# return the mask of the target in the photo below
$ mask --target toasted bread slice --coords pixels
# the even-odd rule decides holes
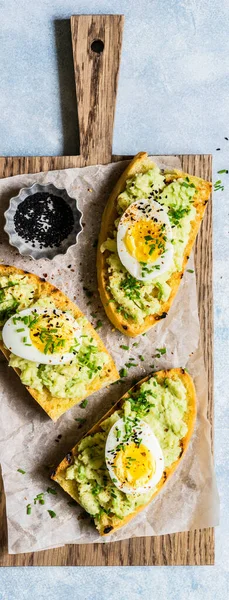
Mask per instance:
[[[196,209],[196,214],[195,218],[191,223],[191,228],[187,244],[184,251],[182,269],[173,273],[167,282],[171,288],[171,292],[169,298],[166,302],[160,301],[160,310],[155,314],[146,316],[143,323],[139,324],[119,311],[108,288],[109,279],[108,266],[106,260],[109,255],[109,251],[102,252],[101,247],[112,232],[114,228],[114,223],[118,216],[117,209],[117,201],[119,194],[125,190],[127,180],[139,173],[145,173],[155,165],[145,152],[141,152],[135,156],[123,173],[113,189],[103,214],[100,233],[98,242],[97,263],[98,288],[104,308],[108,317],[116,328],[129,337],[135,337],[147,331],[161,319],[165,318],[171,306],[178,289],[197,234],[204,215],[205,209],[211,193],[212,183],[178,170],[169,171],[165,171],[165,177],[166,183],[170,183],[174,180],[188,177],[190,183],[195,185],[197,192],[195,196],[193,205]]]
[[[163,383],[164,380],[169,378],[175,380],[179,378],[182,382],[186,389],[187,396],[187,410],[184,417],[184,420],[187,426],[187,433],[180,441],[181,452],[179,458],[163,471],[163,475],[156,487],[152,492],[152,495],[147,503],[139,507],[132,513],[122,519],[114,518],[111,515],[107,516],[106,523],[102,522],[98,528],[101,536],[107,535],[114,532],[125,525],[131,520],[150,503],[158,494],[162,489],[167,481],[172,475],[177,468],[188,447],[193,432],[196,416],[196,396],[194,384],[190,375],[183,368],[175,368],[170,370],[157,372],[153,374],[157,379],[158,383]],[[52,474],[51,478],[59,483],[62,488],[77,502],[80,504],[76,480],[66,480],[66,469],[74,463],[74,457],[77,457],[80,440],[72,450],[66,456]],[[120,410],[124,402],[132,393],[137,391],[143,383],[149,380],[152,376],[152,374],[140,381],[123,396],[83,437],[95,434],[102,431],[101,426],[102,422],[112,415],[116,410]]]
[[[45,411],[54,422],[66,411],[96,391],[120,378],[113,360],[107,351],[101,339],[89,321],[86,326],[86,330],[96,343],[99,351],[107,354],[109,358],[108,362],[104,366],[100,376],[96,376],[87,387],[86,392],[79,398],[61,398],[52,396],[49,390],[44,386],[42,392],[27,386],[29,392]],[[0,276],[21,275],[25,275],[28,281],[36,286],[36,300],[48,296],[54,303],[56,308],[62,310],[70,310],[76,320],[77,319],[84,316],[78,307],[62,292],[54,286],[38,276],[7,265],[0,265]],[[3,342],[0,342],[0,348],[7,359],[9,360],[10,354],[9,350],[4,347]],[[20,370],[15,368],[16,373],[20,376]]]

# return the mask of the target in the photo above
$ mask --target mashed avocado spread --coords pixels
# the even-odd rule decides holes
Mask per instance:
[[[66,479],[74,480],[80,504],[93,517],[98,528],[111,524],[114,526],[118,521],[134,511],[139,506],[146,504],[152,495],[152,489],[146,493],[130,495],[119,490],[111,479],[105,463],[105,446],[108,433],[113,424],[121,417],[128,421],[137,416],[148,423],[158,439],[164,455],[165,467],[169,467],[177,460],[181,453],[180,440],[187,434],[187,426],[185,420],[187,409],[187,395],[185,386],[178,375],[173,379],[165,379],[163,383],[159,383],[155,374],[146,382],[142,384],[138,391],[132,394],[124,403],[121,410],[116,411],[108,418],[101,423],[101,431],[83,438],[78,447],[78,453],[74,460],[74,464],[66,469]]]
[[[122,313],[124,317],[133,319],[136,323],[141,324],[148,315],[156,314],[160,310],[161,302],[165,302],[169,299],[171,291],[169,280],[172,274],[181,271],[185,248],[187,244],[191,227],[191,221],[195,219],[196,210],[193,204],[196,189],[194,184],[190,182],[189,178],[175,180],[167,184],[165,177],[156,165],[147,172],[137,174],[127,181],[126,188],[117,198],[117,211],[120,216],[116,220],[112,238],[107,239],[100,248],[101,252],[109,251],[106,261],[108,266],[108,276],[109,280],[107,288],[113,299],[117,311]],[[143,282],[132,277],[121,263],[117,251],[117,229],[120,218],[131,203],[143,198],[152,199],[160,203],[168,214],[172,227],[173,237],[172,241],[174,249],[173,260],[169,271],[148,282]]]
[[[51,395],[60,398],[73,398],[82,397],[86,392],[86,388],[92,382],[94,378],[101,375],[104,366],[107,362],[109,358],[104,352],[99,351],[96,340],[89,335],[87,331],[87,320],[84,316],[76,320],[82,330],[82,341],[79,352],[75,355],[69,363],[60,365],[39,364],[19,357],[11,353],[10,356],[9,365],[15,368],[19,368],[21,381],[27,386],[42,392],[44,387],[50,391]],[[28,307],[33,308],[39,307],[50,308],[55,308],[55,304],[47,297],[38,298],[38,287],[35,283],[31,283],[28,277],[17,274],[18,275],[4,276],[0,276],[0,327],[2,328],[7,319],[16,313]]]

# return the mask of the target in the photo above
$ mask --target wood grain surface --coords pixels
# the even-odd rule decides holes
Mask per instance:
[[[0,157],[0,178],[25,173],[35,173],[40,171],[75,167],[118,160],[125,157],[111,156],[112,132],[119,60],[121,49],[121,35],[123,18],[119,16],[76,16],[71,18],[74,63],[75,67],[80,129],[81,156],[51,157]],[[7,550],[7,533],[3,484],[1,480],[0,485],[0,566],[91,565],[206,565],[214,564],[214,529],[208,529],[155,537],[137,538],[114,543],[86,545],[68,545],[61,548],[33,553],[8,555]],[[212,208],[210,200],[195,247],[195,255],[200,323],[205,362],[208,376],[208,416],[213,426],[213,364],[212,343],[213,339],[212,304]],[[183,169],[192,174],[211,180],[211,155],[188,155],[180,157]],[[95,61],[90,55],[90,46],[94,39],[102,39],[107,53],[100,68],[96,63],[102,58],[100,53]],[[104,110],[99,110],[95,101],[93,88],[95,77],[94,68],[98,78],[97,100],[100,104],[102,96],[108,94],[107,99],[102,100]],[[86,58],[78,46],[82,30],[86,39],[84,47],[88,49]],[[84,110],[84,97],[86,100]]]

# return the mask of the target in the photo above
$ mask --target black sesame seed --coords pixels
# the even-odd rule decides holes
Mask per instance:
[[[60,246],[61,242],[66,239],[73,229],[74,223],[73,213],[70,207],[63,198],[44,192],[36,193],[26,199],[18,205],[14,218],[15,229],[19,236],[24,239],[27,243],[32,242],[32,247],[35,247],[35,242],[39,243],[40,248],[55,247]]]

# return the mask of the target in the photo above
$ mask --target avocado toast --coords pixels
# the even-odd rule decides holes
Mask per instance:
[[[145,332],[167,315],[178,289],[197,234],[200,226],[211,191],[211,183],[178,170],[160,170],[144,152],[136,155],[123,173],[111,194],[103,215],[98,244],[97,263],[98,286],[102,302],[108,317],[115,327],[127,336],[134,337]],[[158,222],[157,227],[158,231],[153,233],[144,229],[143,225],[153,225],[146,218],[146,212],[154,205],[157,209]],[[124,228],[125,220],[127,224],[129,219],[129,229],[120,241],[120,230]],[[138,276],[133,276],[133,268],[138,269]],[[170,236],[163,235],[167,226]],[[139,216],[141,207],[143,212],[141,220]],[[160,214],[165,215],[160,223]],[[167,268],[161,266],[167,261]],[[155,254],[154,264],[151,263]]]
[[[22,357],[21,352],[13,352],[0,341],[0,348],[30,393],[51,418],[55,421],[66,411],[94,392],[116,380],[119,376],[114,363],[97,333],[77,306],[62,292],[51,284],[36,275],[5,265],[0,265],[0,324],[1,330],[8,322],[13,330],[13,344],[18,336],[19,348],[23,347],[24,354],[28,359]],[[75,346],[71,349],[71,360],[62,364],[50,364],[56,349],[51,346],[60,345],[62,359],[65,351],[64,346],[67,340],[63,338],[64,325],[71,319],[80,330],[79,339],[74,342]],[[44,316],[48,322],[55,318],[60,333],[55,329],[42,326],[39,333],[39,326]],[[41,354],[44,358],[43,363],[33,359],[32,355],[35,345],[39,343],[42,350]],[[28,338],[25,330],[30,327]],[[26,309],[31,314],[25,315]],[[33,334],[34,344],[31,343]],[[56,344],[51,342],[56,339]],[[58,325],[57,316],[60,321]]]
[[[196,415],[196,397],[194,385],[191,376],[183,369],[178,368],[154,373],[140,381],[123,396],[104,416],[76,445],[66,456],[51,476],[54,480],[91,515],[99,532],[103,536],[111,533],[123,526],[145,508],[163,488],[166,482],[176,469],[188,447],[193,432]],[[107,441],[111,431],[121,419],[124,421],[126,430],[136,428],[138,421],[148,426],[160,445],[164,459],[162,475],[153,489],[147,489],[145,493],[125,494],[117,483],[117,476],[112,478],[107,466],[110,462],[107,458]],[[118,477],[122,477],[122,469],[117,467],[121,451],[123,459],[124,446],[118,441],[120,433],[117,429],[117,444],[116,451],[112,453],[116,461],[116,470]],[[142,445],[142,440],[134,438],[135,450],[140,452],[142,446],[143,462],[143,472],[146,464],[146,447]],[[133,454],[126,466],[131,471],[135,465]],[[144,481],[142,474],[138,473],[139,481]],[[125,445],[130,449],[130,441]]]

